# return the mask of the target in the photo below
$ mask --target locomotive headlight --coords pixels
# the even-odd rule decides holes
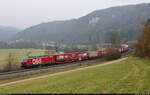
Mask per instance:
[[[83,56],[87,56],[87,53],[84,53]]]

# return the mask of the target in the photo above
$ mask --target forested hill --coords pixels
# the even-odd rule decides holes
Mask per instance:
[[[16,36],[16,32],[17,33],[22,30],[12,27],[6,26],[0,26],[0,41],[7,41],[11,40],[11,39],[15,34]]]
[[[87,15],[77,19],[68,20],[64,21],[56,21],[45,23],[44,23],[30,27],[16,34],[13,39],[16,40],[16,39],[33,40],[47,41],[48,40],[61,42],[66,43],[97,43],[101,42],[108,41],[109,32],[115,31],[120,32],[121,38],[124,40],[133,40],[137,39],[143,27],[145,21],[150,18],[150,4],[140,4],[136,5],[132,5],[113,7],[109,8],[95,11]]]

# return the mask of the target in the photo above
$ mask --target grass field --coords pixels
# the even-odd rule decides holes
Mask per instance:
[[[150,93],[150,61],[144,60],[145,59],[133,58],[132,57],[124,61],[101,67],[92,68],[81,71],[72,72],[70,73],[56,76],[47,78],[34,80],[23,83],[18,84],[4,87],[0,87],[0,93]]]
[[[0,49],[0,64],[5,64],[6,63],[6,59],[7,59],[9,53],[13,53],[15,55],[17,62],[19,62],[23,59],[22,58],[28,57],[25,55],[29,52],[31,52],[30,56],[34,56],[43,55],[44,54],[44,50],[36,49]]]

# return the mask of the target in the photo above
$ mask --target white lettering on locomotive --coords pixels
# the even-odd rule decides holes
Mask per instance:
[[[33,59],[32,62],[34,64],[40,64],[41,63],[41,59]]]

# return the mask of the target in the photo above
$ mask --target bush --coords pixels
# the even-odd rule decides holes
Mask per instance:
[[[15,64],[4,64],[2,69],[0,71],[1,72],[14,71],[21,69],[19,64],[13,63]]]
[[[97,51],[98,49],[98,47],[96,45],[92,45],[91,50],[92,51]]]
[[[115,50],[115,48],[107,48],[106,51],[106,56],[105,56],[107,60],[112,60],[117,59],[121,57],[121,55],[118,50]]]
[[[2,65],[4,66],[0,65],[2,66],[0,70],[0,72],[12,71],[20,69],[20,67],[18,63],[17,65],[17,60],[16,56],[12,53],[9,53],[7,57],[6,58],[6,64]]]

